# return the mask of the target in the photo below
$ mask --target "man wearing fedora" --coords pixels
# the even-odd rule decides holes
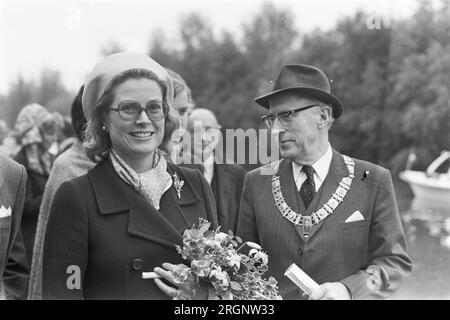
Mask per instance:
[[[333,149],[329,142],[329,131],[334,121],[340,117],[343,111],[342,103],[331,93],[329,79],[320,69],[306,65],[284,65],[274,85],[273,91],[254,100],[269,111],[262,119],[270,129],[277,130],[281,160],[247,173],[244,185],[238,222],[237,234],[245,240],[260,243],[269,255],[269,273],[279,281],[280,292],[284,299],[301,299],[306,297],[302,291],[283,274],[293,262],[320,285],[310,293],[309,298],[314,300],[337,299],[376,299],[388,297],[398,289],[402,279],[411,271],[411,261],[407,253],[405,236],[397,206],[390,172],[380,166],[344,155]]]

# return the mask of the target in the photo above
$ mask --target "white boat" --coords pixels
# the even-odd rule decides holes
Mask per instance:
[[[428,167],[425,172],[412,170],[406,170],[400,173],[400,178],[409,184],[413,192],[415,197],[412,204],[412,209],[419,210],[434,211],[441,214],[450,215],[450,169],[445,173],[439,173],[435,171],[447,161],[450,161],[450,151],[442,151],[440,156],[433,161]]]

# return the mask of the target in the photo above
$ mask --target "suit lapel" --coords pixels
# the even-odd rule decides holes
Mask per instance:
[[[337,190],[339,184],[343,177],[349,174],[348,168],[346,167],[345,163],[341,154],[334,150],[333,151],[333,155],[329,171],[325,179],[313,200],[307,210],[307,215],[310,215],[321,207],[331,198],[333,193]],[[313,225],[310,233],[309,238],[311,238],[320,228],[326,219],[326,218],[315,225]]]

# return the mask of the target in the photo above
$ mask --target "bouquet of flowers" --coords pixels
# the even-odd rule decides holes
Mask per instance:
[[[204,219],[199,219],[199,225],[184,231],[183,238],[183,247],[177,246],[176,248],[183,258],[190,262],[190,267],[180,267],[173,271],[175,281],[181,284],[188,280],[198,285],[201,281],[209,284],[208,299],[237,300],[281,300],[278,290],[278,283],[272,276],[265,280],[262,276],[268,269],[268,256],[257,243],[250,242],[242,243],[241,239],[233,235],[231,231],[227,234],[220,231],[220,227],[215,231],[210,230],[211,223]],[[247,255],[239,252],[246,245],[251,248]]]

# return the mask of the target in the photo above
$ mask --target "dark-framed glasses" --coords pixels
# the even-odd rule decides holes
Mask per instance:
[[[165,102],[161,101],[149,101],[144,107],[139,103],[135,101],[124,101],[120,102],[117,108],[109,108],[113,111],[116,111],[123,120],[128,121],[134,120],[138,119],[144,110],[148,117],[151,121],[157,121],[161,120],[166,116],[168,108]]]
[[[301,107],[291,110],[282,112],[275,114],[268,114],[261,117],[261,120],[265,123],[267,127],[272,128],[276,119],[277,117],[281,125],[286,126],[290,125],[292,121],[292,117],[299,112],[315,107],[320,106],[318,107],[322,106],[318,104],[308,105],[310,106]]]

